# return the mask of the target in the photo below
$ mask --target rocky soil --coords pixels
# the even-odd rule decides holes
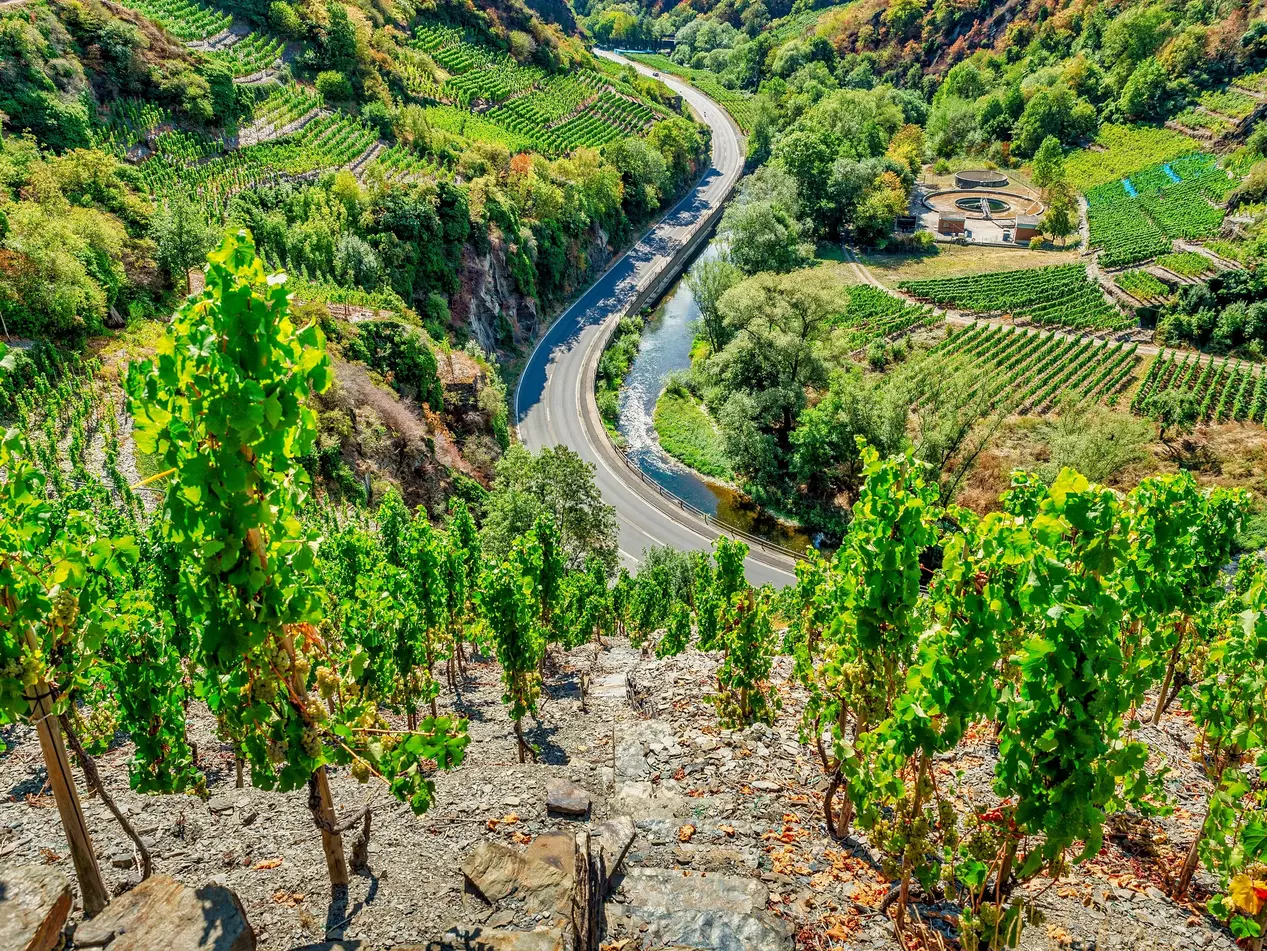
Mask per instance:
[[[791,661],[779,659],[774,677],[784,706],[774,727],[720,730],[708,698],[718,657],[694,652],[664,661],[649,659],[619,640],[607,649],[580,648],[551,665],[539,718],[527,735],[540,751],[540,762],[521,764],[503,705],[497,665],[476,661],[458,696],[442,695],[443,705],[469,718],[472,742],[462,767],[437,777],[437,804],[420,818],[381,792],[337,771],[331,782],[341,811],[375,802],[368,870],[354,876],[347,895],[331,895],[318,838],[303,796],[235,788],[232,754],[215,740],[209,716],[199,714],[193,726],[208,774],[209,798],[137,795],[127,788],[125,741],[100,758],[104,779],[153,852],[157,871],[189,885],[224,885],[238,895],[261,948],[282,951],[325,941],[360,939],[368,949],[424,944],[449,930],[545,928],[552,918],[533,873],[578,831],[590,830],[605,849],[624,847],[624,828],[634,833],[604,909],[604,942],[611,951],[672,947],[773,951],[794,948],[900,949],[890,921],[876,910],[890,887],[864,837],[834,842],[822,821],[823,778],[813,748],[798,737],[802,693],[788,681]],[[1234,941],[1201,907],[1173,903],[1162,891],[1194,832],[1206,786],[1189,759],[1193,728],[1181,713],[1142,729],[1157,764],[1171,767],[1165,784],[1176,809],[1164,818],[1123,817],[1100,854],[1061,881],[1032,883],[1043,918],[1026,929],[1025,949],[1233,949]],[[74,876],[33,731],[15,727],[2,737],[9,748],[0,758],[0,878],[6,865],[46,865]],[[962,803],[990,807],[993,748],[989,736],[977,736],[937,764],[939,776]],[[108,885],[120,894],[139,879],[132,848],[100,802],[88,799],[84,807]],[[954,947],[955,906],[944,902],[916,908],[930,929],[923,948]],[[515,948],[557,947],[543,935]]]

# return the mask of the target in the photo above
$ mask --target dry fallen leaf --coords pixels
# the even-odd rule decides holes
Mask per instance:
[[[525,845],[530,844],[532,840],[532,836],[520,831],[516,831],[511,837],[512,842],[516,844]]]
[[[253,866],[253,870],[264,870],[275,869],[283,864],[283,859],[279,857],[277,858],[264,860],[257,863]]]
[[[486,828],[490,831],[495,831],[500,822],[501,821],[497,819],[491,818],[486,821]]]
[[[517,813],[511,812],[502,817],[500,822],[508,825],[517,823],[519,820]]]
[[[735,836],[736,832],[735,828],[730,825],[723,825],[719,827],[721,832],[728,837],[732,838]]]
[[[693,836],[696,830],[695,826],[691,824],[687,824],[680,827],[678,831],[678,837],[680,842],[689,842]]]

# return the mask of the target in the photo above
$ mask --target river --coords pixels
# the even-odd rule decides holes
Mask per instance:
[[[705,478],[668,456],[659,446],[653,423],[654,408],[667,376],[674,372],[688,369],[699,309],[685,280],[679,278],[655,310],[641,341],[641,346],[620,393],[618,430],[627,442],[627,454],[642,471],[661,486],[723,523],[750,533],[787,548],[804,552],[810,543],[806,534],[776,519],[731,488]],[[720,249],[715,239],[703,249],[697,260],[717,257]]]

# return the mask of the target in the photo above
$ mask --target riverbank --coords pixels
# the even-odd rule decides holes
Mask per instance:
[[[705,408],[687,389],[671,383],[658,397],[653,418],[655,431],[660,445],[666,454],[705,476],[732,482],[735,475],[726,457],[722,433]]]

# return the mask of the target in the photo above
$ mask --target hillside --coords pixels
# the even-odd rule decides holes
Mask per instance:
[[[1267,904],[1267,7],[1210,0],[796,1],[418,0],[0,0],[0,951],[1006,951],[1263,951]]]

